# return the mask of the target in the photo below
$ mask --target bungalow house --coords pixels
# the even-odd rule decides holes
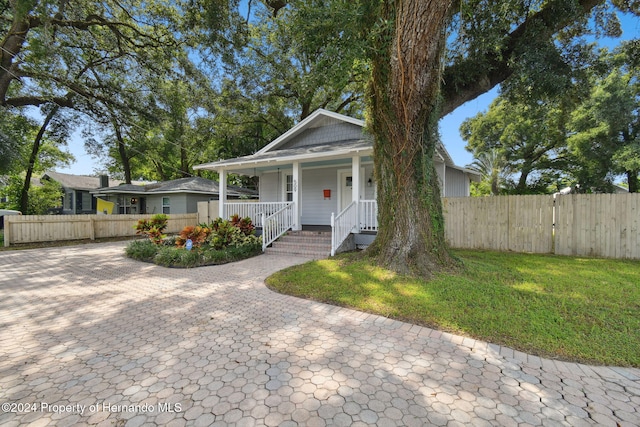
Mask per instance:
[[[91,192],[99,188],[109,186],[109,177],[105,175],[97,176],[75,175],[49,171],[42,176],[41,180],[49,180],[58,182],[61,186],[63,190],[62,207],[58,212],[64,214],[96,214],[96,200],[92,197]],[[113,180],[110,182],[115,185],[121,184],[123,181]]]
[[[193,213],[197,212],[197,203],[201,201],[216,200],[219,194],[219,187],[218,182],[199,177],[189,177],[173,180],[143,185],[125,184],[98,189],[91,192],[94,197],[108,202],[113,203],[113,211],[107,213],[122,214],[152,214],[156,213],[175,214]],[[255,191],[244,188],[228,186],[227,191],[228,198],[255,198],[257,195]]]
[[[335,253],[346,239],[353,234],[357,245],[373,239],[366,235],[377,232],[377,209],[375,177],[373,171],[373,151],[372,138],[364,129],[364,121],[339,114],[319,109],[268,145],[252,155],[198,165],[194,169],[216,170],[222,183],[230,173],[259,177],[260,203],[249,204],[223,203],[227,198],[227,189],[221,185],[220,192],[219,217],[228,218],[235,213],[252,217],[255,224],[263,229],[263,244],[265,248],[289,230],[301,230],[305,228],[326,228],[332,230],[331,254]],[[480,181],[477,173],[455,165],[444,147],[440,145],[436,151],[434,159],[444,197],[463,197],[469,195],[471,181]]]

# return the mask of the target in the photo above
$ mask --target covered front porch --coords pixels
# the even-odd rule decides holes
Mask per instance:
[[[272,162],[277,164],[261,165],[249,169],[244,165],[228,165],[216,168],[220,176],[220,183],[227,182],[228,174],[233,173],[259,177],[259,202],[244,202],[237,200],[227,200],[227,190],[224,184],[220,186],[219,208],[218,216],[227,219],[236,214],[242,217],[249,217],[262,232],[264,249],[290,230],[296,231],[314,229],[330,230],[332,238],[331,255],[339,252],[344,242],[351,234],[368,233],[376,233],[378,228],[375,182],[373,176],[373,163],[369,151],[362,154],[357,153],[348,158],[328,158],[320,161],[316,158],[312,161]]]

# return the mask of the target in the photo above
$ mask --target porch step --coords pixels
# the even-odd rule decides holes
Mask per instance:
[[[273,254],[284,255],[303,256],[318,259],[328,258],[331,251],[331,232],[309,231],[290,231],[272,244],[272,246],[266,249],[266,253]]]

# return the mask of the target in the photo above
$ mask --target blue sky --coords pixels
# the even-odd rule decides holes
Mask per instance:
[[[490,104],[498,94],[499,90],[495,88],[491,91],[486,93],[475,99],[464,104],[448,115],[440,121],[440,131],[442,140],[444,144],[456,165],[465,166],[473,161],[472,155],[465,150],[465,143],[460,135],[459,129],[461,124],[468,118],[473,117],[479,113],[487,110]],[[67,168],[57,170],[60,172],[81,175],[93,175],[103,171],[103,167],[97,160],[86,154],[82,140],[77,132],[69,143],[69,151],[76,157],[76,162]],[[599,39],[600,44],[611,48],[616,46],[621,40],[636,38],[640,35],[640,21],[637,17],[626,15],[621,17],[623,32],[622,39]],[[212,159],[202,159],[203,163]]]

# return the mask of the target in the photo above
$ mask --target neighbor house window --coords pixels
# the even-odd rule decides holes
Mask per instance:
[[[65,205],[65,209],[72,210],[73,208],[73,197],[74,193],[73,192],[69,192],[67,193],[66,194],[66,199],[64,205]]]
[[[131,212],[130,204],[129,199],[127,196],[123,195],[119,195],[117,200],[118,208],[118,212],[121,214],[130,214]]]
[[[293,201],[293,176],[291,175],[286,175],[286,187],[285,191],[286,195],[286,201]]]
[[[83,211],[90,211],[92,207],[92,197],[90,193],[88,192],[82,192],[81,194],[82,198],[82,202],[81,206],[80,206]]]
[[[163,214],[169,214],[170,212],[170,198],[168,197],[163,197],[162,200],[162,210]]]

